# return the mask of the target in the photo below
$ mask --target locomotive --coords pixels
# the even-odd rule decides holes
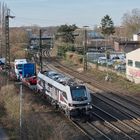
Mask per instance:
[[[48,71],[40,72],[38,73],[37,78],[37,90],[42,93],[46,95],[51,100],[52,104],[64,111],[67,116],[69,117],[86,116],[90,114],[90,110],[92,109],[90,92],[89,91],[86,86],[77,82],[73,79],[55,71],[49,70]]]

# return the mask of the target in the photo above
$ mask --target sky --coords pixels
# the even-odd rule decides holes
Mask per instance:
[[[75,24],[79,27],[86,26],[93,27],[93,29],[95,25],[100,26],[101,20],[107,13],[113,20],[115,26],[120,26],[121,24],[124,13],[130,12],[133,10],[131,9],[139,8],[140,4],[140,0],[5,0],[1,2],[3,2],[7,5],[10,10],[10,14],[15,17],[14,19],[10,19],[10,23],[9,23],[11,27],[30,26],[37,25],[42,27],[53,26],[57,26],[65,24],[72,25],[70,24]]]

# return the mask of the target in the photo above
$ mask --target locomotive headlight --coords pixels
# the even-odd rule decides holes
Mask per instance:
[[[92,105],[90,101],[89,103],[86,104],[88,104],[90,109],[92,109]]]

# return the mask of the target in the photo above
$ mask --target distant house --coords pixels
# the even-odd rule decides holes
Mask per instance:
[[[108,46],[108,40],[105,40],[103,36],[103,35],[98,32],[94,31],[90,29],[87,29],[86,39],[87,45],[86,43],[87,47],[87,50],[94,51],[101,50],[102,48],[104,49],[109,47],[107,46],[111,47],[110,46],[109,44]],[[85,41],[85,29],[78,29],[74,32],[79,34],[78,35],[77,37],[76,35],[75,42],[75,46],[79,48],[84,47]]]
[[[89,44],[88,49],[95,49],[99,51],[103,51],[103,52],[107,50],[113,51],[112,42],[111,40],[105,39],[92,39],[89,41],[90,43],[89,42],[90,46]]]
[[[126,77],[131,81],[136,83],[140,83],[140,54],[139,56],[140,52],[140,48],[139,48],[135,50],[126,54]]]
[[[117,52],[123,52],[128,53],[139,48],[140,48],[140,42],[138,41],[131,41],[125,40],[127,41],[123,40],[124,41],[120,40],[115,40],[114,43],[114,50]]]

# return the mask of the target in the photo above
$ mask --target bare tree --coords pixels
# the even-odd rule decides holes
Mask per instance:
[[[126,29],[126,33],[127,37],[132,37],[132,34],[140,32],[140,9],[134,9],[130,12],[128,12],[123,15],[122,20],[122,24]]]

